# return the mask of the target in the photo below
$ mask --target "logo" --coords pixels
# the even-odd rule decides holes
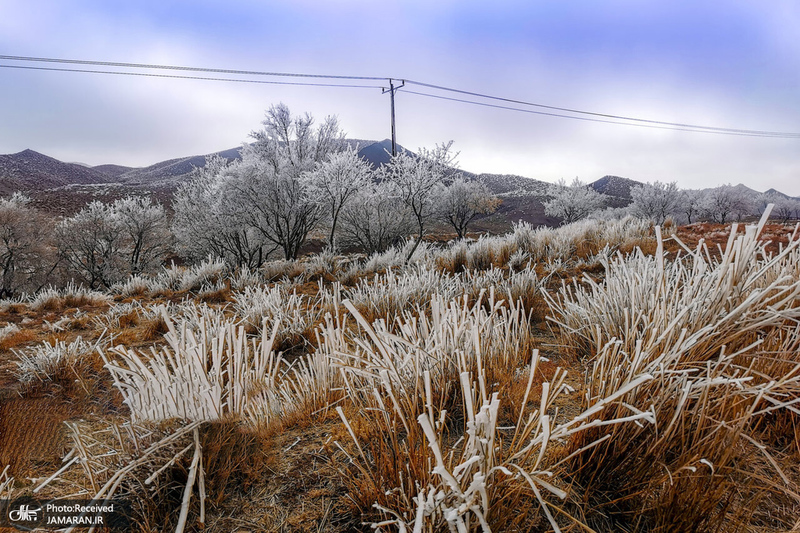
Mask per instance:
[[[21,531],[62,530],[68,528],[98,527],[112,531],[131,531],[130,505],[125,500],[79,500],[75,499],[51,500],[37,500],[27,496],[13,500],[0,499],[0,531],[7,531],[9,526]]]
[[[41,502],[29,497],[23,497],[12,501],[6,500],[0,500],[0,529],[4,531],[3,526],[10,526],[18,530],[25,531],[30,531],[37,530],[42,524],[46,513]]]
[[[30,521],[38,521],[38,514],[41,510],[41,507],[33,509],[30,504],[23,504],[16,508],[9,511],[9,519],[14,522],[24,521],[28,522]]]

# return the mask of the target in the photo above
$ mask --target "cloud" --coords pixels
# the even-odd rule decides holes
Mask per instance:
[[[770,9],[747,2],[634,2],[626,0],[603,2],[422,2],[392,3],[349,0],[334,2],[181,1],[124,3],[78,0],[52,2],[33,0],[23,3],[4,2],[0,30],[0,48],[8,53],[291,72],[397,76],[539,103],[671,121],[746,128],[795,131],[800,123],[800,102],[795,95],[800,78],[799,10],[792,1],[779,1]],[[136,78],[69,73],[2,71],[5,99],[0,104],[5,126],[0,130],[0,153],[32,148],[63,159],[142,166],[162,159],[225,149],[245,141],[270,105],[283,101],[295,112],[309,112],[318,117],[336,113],[352,138],[384,139],[390,136],[388,96],[375,89],[331,89]],[[678,181],[683,187],[743,181],[755,188],[774,187],[799,195],[797,141],[714,136],[589,123],[476,107],[400,93],[397,99],[397,141],[411,149],[453,139],[466,170],[519,174],[553,180],[576,175],[589,181],[610,173],[642,180]]]

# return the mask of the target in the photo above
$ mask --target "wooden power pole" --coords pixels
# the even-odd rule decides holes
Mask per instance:
[[[392,152],[392,156],[397,156],[396,141],[395,114],[395,94],[397,90],[404,86],[404,80],[401,80],[401,84],[397,86],[394,85],[394,80],[389,78],[389,89],[383,89],[382,93],[390,92],[391,120],[391,132]]]

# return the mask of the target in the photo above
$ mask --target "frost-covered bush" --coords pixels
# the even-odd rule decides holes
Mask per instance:
[[[104,293],[92,290],[88,288],[71,283],[60,289],[50,287],[40,291],[30,299],[30,306],[31,310],[56,309],[67,307],[92,306],[98,306],[107,304],[110,300],[109,296]]]
[[[248,399],[267,390],[281,398],[270,403],[270,409],[287,410],[291,404],[291,396],[282,393],[277,380],[284,365],[280,357],[271,349],[275,334],[250,341],[238,323],[206,308],[194,316],[193,324],[183,320],[176,325],[171,316],[163,314],[170,331],[165,335],[167,346],[147,354],[119,346],[107,352],[101,352],[135,422],[145,420],[159,421],[176,418],[198,421],[215,420],[227,415],[242,415],[246,412]]]
[[[91,353],[97,348],[98,344],[89,344],[79,337],[74,341],[68,344],[64,341],[46,342],[36,346],[19,351],[13,350],[18,358],[17,364],[18,368],[16,373],[19,380],[25,384],[37,380],[43,381],[51,379],[59,371],[66,366],[75,363],[79,357]]]
[[[361,279],[355,287],[344,289],[344,296],[363,312],[375,317],[384,317],[390,320],[400,315],[402,311],[427,302],[435,293],[451,299],[461,293],[462,287],[458,279],[447,273],[417,265],[406,270],[389,270],[383,274]]]
[[[285,285],[278,284],[271,287],[248,287],[243,291],[235,294],[233,307],[237,315],[251,328],[259,330],[264,334],[276,328],[279,343],[288,339],[293,339],[297,341],[311,330],[319,312],[318,308],[307,303],[305,297],[289,290]]]

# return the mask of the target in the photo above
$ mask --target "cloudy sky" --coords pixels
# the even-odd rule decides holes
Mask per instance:
[[[800,132],[800,4],[795,0],[712,0],[435,1],[345,0],[315,1],[211,0],[111,2],[104,0],[0,0],[0,55],[65,58],[278,72],[389,77],[418,81],[539,104],[663,121],[752,130]],[[223,150],[244,143],[269,106],[284,101],[294,112],[309,112],[318,118],[335,113],[351,138],[382,140],[390,136],[389,99],[379,88],[324,88],[157,78],[0,68],[0,154],[29,148],[66,161],[144,166],[164,159]],[[677,181],[680,186],[694,188],[741,182],[760,191],[772,187],[800,196],[800,139],[732,136],[637,127],[560,118],[441,100],[400,91],[397,95],[397,142],[412,149],[454,139],[461,167],[474,172],[513,173],[550,181],[577,176],[590,182],[610,173],[642,181]],[[478,98],[409,86],[413,91],[472,100]],[[0,60],[0,65],[74,67]]]

